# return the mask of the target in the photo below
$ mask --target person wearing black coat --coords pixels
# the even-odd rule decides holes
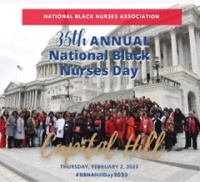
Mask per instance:
[[[69,112],[65,112],[64,117],[65,121],[64,130],[64,135],[62,144],[65,145],[69,146],[68,145],[72,142],[72,134],[74,126],[73,119],[70,114]]]
[[[86,118],[85,116],[86,123],[85,128],[86,126],[85,131],[85,138],[86,140],[90,140],[95,132],[95,128],[94,121],[92,118],[92,115],[91,114],[87,114]],[[86,142],[85,145],[87,148],[89,144],[89,142]]]
[[[84,117],[80,114],[76,115],[74,126],[74,140],[73,144],[79,143],[81,147],[82,143],[82,139],[84,136],[85,130],[84,132],[85,128],[86,122]]]
[[[183,147],[182,144],[181,137],[182,139],[183,130],[183,126],[185,122],[185,116],[184,116],[179,108],[176,108],[174,113],[172,114],[174,121],[174,130],[176,135],[177,141],[177,146],[179,147],[174,150],[177,151],[181,151]]]
[[[153,141],[151,145],[152,150],[155,146],[157,139],[161,133],[162,131],[162,123],[159,117],[158,118],[159,114],[160,113],[156,113],[155,112],[154,117],[152,120],[154,125],[154,130],[156,133],[155,139]]]
[[[96,141],[94,142],[94,146],[96,146],[100,144],[101,142],[105,140],[105,116],[104,118],[103,113],[98,113],[94,119],[93,118],[94,127],[95,125],[95,130],[97,134],[97,137],[95,139]]]

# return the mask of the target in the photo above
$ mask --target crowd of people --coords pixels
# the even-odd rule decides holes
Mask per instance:
[[[39,113],[34,110],[31,112],[25,109],[20,112],[14,111],[10,114],[8,110],[5,110],[0,118],[0,148],[14,148],[43,146],[42,145],[48,134],[54,132],[56,133],[56,140],[49,141],[48,145],[56,145],[60,144],[68,146],[71,142],[73,145],[78,142],[81,145],[87,145],[89,144],[82,141],[85,139],[90,140],[94,133],[98,133],[92,146],[97,146],[101,142],[108,141],[116,130],[118,133],[117,142],[112,145],[122,151],[131,135],[132,137],[131,142],[134,144],[138,135],[141,135],[140,145],[144,147],[148,137],[152,131],[155,131],[154,141],[152,142],[150,147],[153,148],[157,139],[163,130],[166,134],[164,144],[167,151],[171,151],[173,146],[176,144],[175,150],[178,151],[192,147],[197,151],[197,139],[200,129],[200,125],[198,120],[195,115],[191,110],[186,118],[179,108],[174,109],[168,108],[162,108],[156,103],[145,97],[139,98],[133,98],[119,101],[110,100],[103,103],[91,103],[88,108],[83,108],[81,113],[71,113],[67,111],[63,112],[49,112],[48,114],[43,111]],[[181,136],[185,132],[185,146],[182,145]]]

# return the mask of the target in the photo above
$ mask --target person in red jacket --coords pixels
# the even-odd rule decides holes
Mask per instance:
[[[6,137],[5,133],[6,129],[6,122],[9,116],[9,113],[6,109],[3,113],[3,114],[0,118],[0,148],[5,148],[6,144]]]
[[[198,120],[194,115],[193,111],[191,111],[190,110],[189,115],[186,119],[185,128],[184,127],[185,131],[186,139],[186,144],[184,149],[188,149],[188,147],[191,147],[191,138],[193,141],[193,146],[194,150],[197,150],[197,137],[200,130],[200,124]]]
[[[106,116],[105,120],[106,118],[105,126],[106,138],[107,142],[108,142],[110,138],[113,134],[116,130],[117,132],[117,127],[115,122],[112,116],[109,118],[109,116]]]
[[[173,142],[174,126],[174,121],[172,117],[170,116],[170,112],[171,111],[167,110],[165,111],[165,115],[162,119],[162,129],[166,132],[165,141],[166,150],[169,152],[172,150]]]
[[[117,123],[118,138],[118,148],[122,150],[124,149],[124,138],[126,126],[126,122],[124,118],[123,119],[122,114],[123,113],[119,112],[117,114],[116,125]]]
[[[134,123],[134,119],[131,112],[130,111],[127,121],[126,125],[127,123],[126,134],[126,140],[127,142],[132,134],[132,141],[131,139],[132,143],[134,143],[136,139],[135,132],[135,128],[134,130],[135,124]]]
[[[151,120],[146,112],[144,112],[143,115],[143,117],[140,123],[141,140],[141,144],[143,149],[147,141],[147,139],[150,134],[152,130],[152,125],[153,127],[152,123],[153,124],[152,120]]]

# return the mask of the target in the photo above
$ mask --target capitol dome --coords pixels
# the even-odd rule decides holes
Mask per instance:
[[[51,50],[56,51],[58,50],[62,52],[76,51],[81,52],[83,51],[80,47],[72,45],[68,47],[63,45],[62,46],[58,46],[59,34],[58,32],[50,38],[47,44],[47,45],[41,53],[41,59],[36,66],[37,72],[37,79],[42,79],[51,78],[60,75],[60,66],[62,65],[67,66],[71,65],[69,66],[77,67],[81,65],[81,61],[67,61],[69,60],[63,61],[50,61],[49,56],[49,51]],[[69,28],[69,26],[62,26],[61,30],[60,31],[65,34],[66,32],[70,31]]]

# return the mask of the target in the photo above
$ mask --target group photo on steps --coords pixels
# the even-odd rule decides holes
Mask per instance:
[[[80,113],[64,111],[52,112],[47,113],[43,111],[38,113],[36,110],[29,111],[24,107],[18,114],[18,111],[14,111],[10,114],[8,110],[4,110],[0,118],[0,148],[6,148],[40,147],[49,133],[55,132],[56,136],[56,140],[50,140],[48,144],[50,146],[55,146],[59,144],[68,146],[71,142],[73,146],[77,142],[81,145],[89,145],[83,142],[85,138],[86,140],[90,140],[94,133],[98,133],[92,146],[96,146],[102,142],[108,142],[113,133],[116,131],[118,132],[117,140],[113,145],[113,147],[123,150],[130,136],[132,135],[132,141],[133,145],[138,135],[141,135],[140,144],[144,147],[148,137],[152,131],[156,132],[154,139],[149,148],[150,150],[154,147],[156,140],[163,130],[166,133],[164,141],[162,144],[168,152],[172,150],[179,151],[183,149],[187,149],[191,147],[195,150],[197,150],[197,139],[200,129],[200,124],[194,112],[190,111],[186,117],[179,108],[174,109],[165,107],[163,109],[157,104],[144,96],[140,98],[125,99],[117,101],[113,100],[107,100],[104,102],[91,103],[87,108],[83,108]],[[185,145],[183,139],[185,136]]]

